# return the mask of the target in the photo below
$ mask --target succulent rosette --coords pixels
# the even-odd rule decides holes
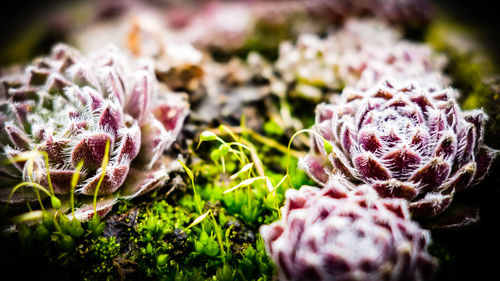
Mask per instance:
[[[335,1],[321,0],[306,0],[305,2],[312,13],[319,16],[328,17],[332,20],[336,21],[340,21],[353,16],[370,14],[380,19],[390,23],[414,25],[422,25],[428,23],[432,16],[432,7],[430,1],[426,0],[339,0]]]
[[[0,104],[1,180],[1,201],[7,201],[14,184],[25,181],[37,183],[59,196],[71,193],[71,181],[75,173],[80,173],[75,193],[85,195],[97,194],[107,199],[108,204],[101,204],[102,208],[111,207],[117,194],[129,198],[140,195],[163,183],[169,176],[160,160],[164,151],[174,142],[182,127],[182,123],[188,112],[188,106],[181,96],[170,95],[166,89],[160,89],[153,72],[152,63],[147,60],[130,60],[115,48],[110,47],[85,57],[76,50],[62,44],[54,47],[50,56],[37,59],[21,73],[15,73],[3,78]],[[33,197],[33,192],[25,188],[13,195],[10,202],[21,202]]]
[[[285,204],[281,211],[282,216],[280,220],[269,225],[262,226],[260,230],[268,253],[279,267],[280,280],[428,280],[434,270],[435,262],[426,250],[430,240],[430,233],[411,220],[406,200],[394,198],[379,198],[378,194],[368,185],[355,186],[344,178],[338,176],[332,179],[321,189],[304,185],[300,190],[291,189],[287,191]]]
[[[330,33],[325,39],[312,34],[304,34],[299,37],[296,44],[289,42],[281,43],[276,68],[283,75],[283,80],[290,84],[294,83],[311,85],[322,88],[337,90],[341,89],[346,85],[366,89],[375,85],[387,76],[402,79],[415,79],[422,83],[430,83],[444,87],[450,83],[443,73],[447,61],[445,57],[436,53],[428,45],[403,40],[401,34],[395,29],[377,20],[369,20],[351,19],[341,28]]]
[[[484,123],[487,117],[482,110],[462,111],[458,106],[454,97],[456,93],[451,89],[424,88],[412,83],[402,86],[386,80],[377,86],[365,91],[348,88],[344,89],[338,105],[322,104],[316,108],[316,123],[313,129],[318,133],[312,137],[313,143],[312,153],[302,160],[301,164],[311,177],[321,183],[327,182],[330,174],[337,172],[341,173],[353,180],[361,181],[372,185],[381,196],[406,198],[409,202],[411,211],[418,216],[435,216],[449,206],[455,193],[463,190],[483,179],[498,152],[483,144],[483,133]]]

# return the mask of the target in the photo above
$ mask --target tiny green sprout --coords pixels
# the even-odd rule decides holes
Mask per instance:
[[[61,201],[55,196],[51,196],[51,203],[53,208],[56,209],[60,209],[61,207]]]
[[[225,194],[233,191],[237,189],[242,187],[246,187],[250,185],[259,180],[265,180],[268,178],[264,176],[265,177],[255,177],[247,179],[241,182],[235,186],[229,189],[224,191],[223,194]]]
[[[239,171],[232,175],[231,175],[229,179],[231,180],[235,180],[237,177],[246,172],[252,169],[255,163],[251,162],[242,167]]]
[[[42,213],[41,215],[42,219],[42,224],[46,226],[48,228],[52,228],[54,224],[54,217],[48,212],[46,212],[38,211]]]
[[[245,204],[241,206],[241,214],[243,218],[247,221],[251,222],[255,222],[257,219],[261,211],[261,209],[260,208],[256,208],[248,204]]]
[[[229,239],[231,234],[231,230],[233,229],[234,225],[231,225],[226,229],[225,234],[226,251],[227,252],[229,256],[231,253],[231,244]]]
[[[149,241],[146,247],[146,251],[145,249],[146,254],[150,255],[153,254],[153,247],[151,243]]]
[[[211,257],[215,257],[219,252],[219,246],[215,239],[213,235],[208,235],[206,231],[201,231],[200,236],[198,240],[195,240],[195,245],[194,243],[195,249],[196,251],[204,254]]]
[[[70,235],[64,234],[60,234],[60,246],[66,251],[70,251],[74,249],[74,240]]]
[[[224,263],[223,266],[218,268],[216,272],[216,280],[223,281],[230,281],[235,279],[235,272],[228,264]]]
[[[273,210],[277,209],[278,203],[278,199],[277,199],[275,194],[271,192],[272,193],[268,193],[263,202],[265,207],[269,209]]]
[[[69,233],[71,231],[69,231],[71,227],[69,219],[65,216],[63,215],[59,216],[58,215],[59,221],[59,228],[61,232],[65,233]]]
[[[188,176],[192,182],[194,186],[194,177],[192,172],[191,169],[188,168],[182,160],[178,159],[178,161],[182,166],[188,175]]]
[[[84,230],[82,226],[81,227],[81,223],[78,219],[74,218],[69,222],[69,226],[68,231],[72,236],[77,238],[81,237],[84,233]]]
[[[213,212],[210,212],[210,216],[211,216],[218,243],[219,243],[220,251],[222,254],[224,258],[226,254],[226,252],[225,254],[222,238],[222,231],[221,227],[217,224],[217,222],[214,217],[212,213]]]
[[[50,236],[50,233],[48,229],[42,224],[38,225],[37,225],[35,229],[34,235],[36,239],[43,241],[47,240]]]
[[[104,230],[105,226],[105,222],[101,222],[99,215],[98,216],[96,212],[93,217],[88,223],[88,227],[91,233],[96,237],[100,235]]]
[[[168,256],[165,254],[163,254],[158,256],[156,262],[157,266],[161,267],[167,264],[168,260]]]
[[[193,191],[195,199],[196,198],[200,198],[197,192],[194,181],[194,177],[193,173],[185,164],[182,160],[178,159],[178,161],[182,166],[188,175],[189,179],[190,178]],[[201,206],[200,201],[202,200],[196,200],[196,206],[198,210],[198,211],[201,215]]]
[[[202,222],[208,215],[211,211],[209,210],[203,214],[195,219],[191,224],[184,229],[185,230],[189,229],[194,226]]]

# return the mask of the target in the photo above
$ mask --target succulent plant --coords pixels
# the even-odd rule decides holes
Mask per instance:
[[[406,24],[415,26],[428,23],[432,16],[432,8],[429,0],[424,0],[362,0],[342,0],[338,1],[318,0],[306,0],[305,2],[312,13],[317,16],[328,17],[332,20],[337,22],[353,16],[370,14],[390,23]]]
[[[347,85],[365,89],[373,86],[387,76],[399,79],[417,79],[419,83],[434,84],[440,86],[446,86],[450,83],[442,73],[446,64],[446,57],[435,53],[428,45],[411,42],[401,39],[402,35],[395,29],[379,21],[350,19],[342,28],[331,33],[324,39],[312,34],[302,34],[295,45],[287,41],[281,44],[276,67],[287,83],[297,82],[310,85],[338,90]]]
[[[406,200],[394,198],[379,198],[377,192],[368,185],[355,186],[344,178],[339,176],[331,178],[322,189],[303,185],[299,190],[289,189],[286,193],[286,201],[281,210],[281,220],[261,227],[260,232],[266,245],[266,249],[278,267],[281,280],[422,280],[428,280],[434,270],[435,262],[426,249],[430,241],[430,233],[411,220]]]
[[[130,61],[113,46],[88,56],[84,56],[68,46],[60,44],[54,47],[50,56],[37,59],[21,73],[16,73],[2,79],[0,107],[1,177],[1,200],[6,201],[14,184],[25,181],[38,183],[55,194],[67,194],[71,192],[71,181],[78,165],[82,162],[76,193],[86,195],[112,195],[119,191],[121,195],[128,198],[137,196],[163,183],[169,176],[160,160],[164,151],[174,142],[181,129],[183,121],[188,112],[188,106],[181,96],[169,95],[166,89],[159,89],[153,73],[152,63],[147,60]],[[26,188],[21,192],[17,192],[12,201],[24,201],[30,197],[30,191]],[[28,152],[39,152],[31,165],[25,157]],[[105,157],[109,159],[107,166],[103,167]],[[109,147],[109,154],[105,155],[107,143]],[[48,161],[43,160],[46,153]]]
[[[314,128],[318,134],[313,137],[313,153],[302,160],[301,166],[318,182],[327,182],[330,174],[338,172],[352,179],[371,184],[384,197],[400,197],[410,201],[410,209],[416,216],[434,216],[449,206],[454,194],[482,180],[498,152],[483,144],[483,127],[487,117],[482,110],[462,111],[455,101],[456,92],[450,88],[444,89],[424,88],[412,83],[399,85],[393,82],[386,81],[366,91],[349,88],[344,89],[339,105],[321,104],[316,108],[316,123]]]

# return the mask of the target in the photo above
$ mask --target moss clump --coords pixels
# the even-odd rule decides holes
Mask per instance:
[[[84,276],[84,280],[112,280],[116,279],[117,272],[114,266],[114,259],[119,255],[120,251],[120,244],[118,244],[115,237],[105,238],[100,236],[90,248],[90,250],[87,255],[87,262],[90,266],[88,271],[85,272],[88,273]],[[98,279],[104,275],[105,279]]]

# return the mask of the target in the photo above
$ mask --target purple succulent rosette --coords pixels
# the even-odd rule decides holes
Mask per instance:
[[[436,263],[426,250],[430,240],[430,233],[411,220],[406,200],[394,198],[379,198],[377,192],[368,185],[356,186],[344,178],[338,176],[333,178],[321,189],[304,185],[300,190],[289,189],[286,193],[286,201],[281,210],[282,217],[279,221],[261,227],[260,231],[266,246],[267,251],[279,268],[280,280],[427,280],[433,274]]]
[[[479,182],[484,178],[498,152],[483,144],[483,133],[484,123],[487,117],[482,110],[462,111],[454,100],[455,90],[449,89],[423,88],[411,83],[405,86],[397,85],[392,82],[386,81],[366,91],[345,88],[337,105],[321,104],[316,108],[316,123],[313,129],[319,134],[312,137],[313,144],[312,153],[301,161],[301,165],[313,179],[324,184],[332,173],[339,172],[353,180],[358,180],[372,185],[381,196],[405,198],[410,202],[410,209],[414,215],[428,217],[435,216],[448,207],[455,193]],[[325,141],[331,145],[331,151],[325,151]]]
[[[75,193],[86,195],[93,195],[102,176],[102,181],[97,192],[101,196],[116,194],[129,198],[142,194],[161,184],[169,177],[160,160],[164,151],[174,142],[188,113],[188,105],[182,97],[169,94],[166,89],[159,90],[151,62],[147,60],[130,60],[112,46],[88,56],[84,56],[68,46],[60,44],[54,47],[51,55],[36,60],[21,73],[2,78],[2,86],[0,96],[0,136],[2,161],[0,170],[1,186],[0,200],[6,201],[13,186],[21,181],[33,181],[49,189],[48,168],[52,187],[56,194],[64,195],[71,192],[71,180],[78,164],[83,163]],[[28,168],[25,162],[13,161],[17,156],[30,151],[47,153],[49,168],[45,165],[44,157],[37,157],[32,167]],[[22,202],[32,197],[32,191],[25,188],[11,199],[15,202]],[[109,161],[104,171],[102,167],[107,142],[109,145]],[[103,210],[115,201],[107,199],[108,204],[100,204]]]

